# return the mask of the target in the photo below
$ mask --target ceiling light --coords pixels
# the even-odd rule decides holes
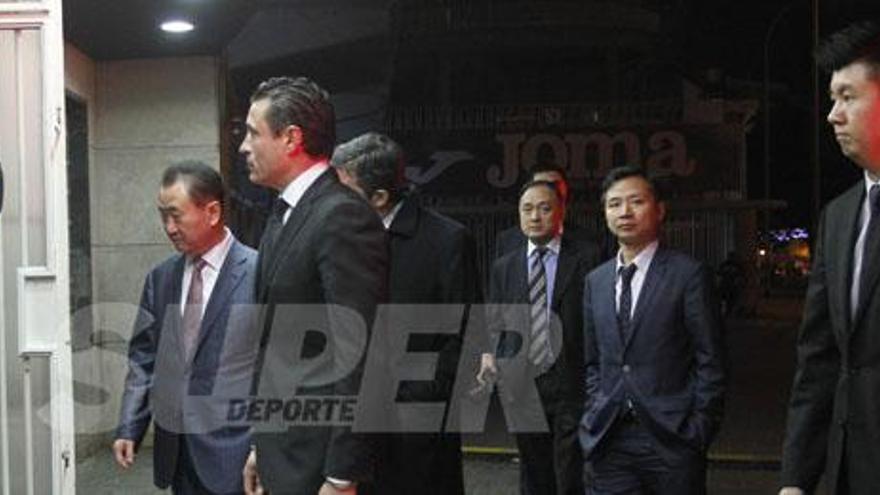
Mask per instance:
[[[191,31],[194,29],[194,25],[188,21],[180,20],[172,20],[161,23],[160,27],[163,31],[171,33],[183,33]]]

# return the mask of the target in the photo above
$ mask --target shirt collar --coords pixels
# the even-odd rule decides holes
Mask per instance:
[[[322,174],[329,168],[329,164],[325,161],[321,161],[314,164],[299,175],[283,189],[279,196],[292,208],[296,207],[299,201],[308,189],[318,178]]]
[[[880,185],[880,181],[872,181],[871,177],[868,174],[865,170],[864,174],[866,193],[866,198],[869,196],[867,196],[870,192],[870,190],[873,185]]]
[[[659,245],[659,241],[655,240],[649,244],[639,252],[633,260],[632,263],[636,265],[637,271],[646,269],[651,263]],[[623,261],[623,257],[622,250],[619,250],[616,258],[617,262],[616,267],[616,273],[619,273],[621,268],[626,266]]]
[[[222,240],[213,246],[207,251],[200,256],[205,261],[207,266],[211,267],[214,271],[219,271],[231,247],[232,241],[232,236],[230,230],[226,227],[224,227],[224,236]],[[187,258],[187,265],[192,265],[193,261],[193,258]]]
[[[561,236],[557,235],[546,244],[545,246],[549,252],[551,252],[555,255],[559,254],[561,243]],[[533,252],[537,249],[538,245],[533,242],[532,240],[528,240],[527,247],[527,257],[531,257]]]
[[[393,222],[403,205],[403,200],[401,200],[385,215],[382,217],[382,221],[386,230],[390,229]]]

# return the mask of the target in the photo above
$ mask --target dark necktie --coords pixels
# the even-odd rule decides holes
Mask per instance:
[[[530,322],[531,320],[529,354],[529,361],[539,368],[544,368],[550,360],[552,354],[549,337],[549,322],[547,308],[547,286],[546,271],[544,263],[544,257],[547,252],[546,248],[541,247],[536,249],[532,263],[529,278]]]
[[[869,194],[869,201],[871,212],[871,217],[868,225],[862,252],[862,265],[860,278],[859,295],[859,308],[862,308],[867,302],[867,298],[869,294],[869,284],[873,273],[878,268],[877,264],[880,263],[880,255],[877,254],[880,249],[880,185],[875,184],[870,187]]]
[[[619,300],[618,315],[619,327],[624,337],[628,331],[631,318],[632,306],[632,280],[635,274],[637,267],[635,263],[631,263],[630,265],[620,268],[618,273],[621,278],[621,291]]]
[[[202,317],[203,299],[203,286],[202,271],[207,263],[200,257],[193,260],[192,274],[183,315],[183,340],[185,353],[188,360],[191,356],[199,335]]]
[[[264,236],[265,240],[263,247],[264,253],[271,253],[283,227],[283,217],[289,208],[289,204],[285,200],[279,196],[273,202],[272,210],[267,222]]]

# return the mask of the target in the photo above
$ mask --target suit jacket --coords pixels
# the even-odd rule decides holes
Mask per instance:
[[[880,443],[880,337],[880,292],[877,288],[880,271],[875,263],[873,272],[863,274],[870,280],[863,305],[858,308],[855,318],[851,318],[850,293],[854,248],[858,231],[858,221],[865,196],[864,181],[859,183],[829,203],[823,211],[815,239],[814,256],[797,346],[798,364],[791,394],[783,456],[782,477],[784,485],[798,486],[809,492],[813,491],[824,469],[827,476],[827,485],[834,493],[839,478],[845,437],[848,452],[866,469],[850,472],[852,493],[880,493],[880,453],[877,448]]]
[[[189,360],[182,351],[181,289],[185,258],[182,254],[174,255],[152,269],[146,278],[133,334],[129,346],[129,371],[126,378],[117,437],[134,440],[139,445],[152,420],[155,434],[154,463],[154,483],[161,488],[169,486],[175,473],[180,441],[186,443],[202,484],[213,491],[225,493],[240,491],[242,485],[241,468],[249,450],[250,438],[246,424],[228,424],[225,420],[230,399],[242,399],[248,396],[257,346],[257,336],[254,326],[253,294],[256,252],[234,239],[205,308],[196,349]]]
[[[612,258],[587,275],[584,292],[584,315],[587,404],[581,424],[581,442],[587,458],[595,453],[628,399],[660,442],[661,454],[668,456],[704,455],[720,423],[725,385],[725,376],[720,319],[709,270],[702,264],[684,254],[660,247],[656,252],[646,275],[625,340],[621,336],[616,315],[616,259]]]
[[[431,322],[446,321],[459,332],[450,334],[410,334],[406,345],[409,353],[428,352],[437,354],[437,364],[433,381],[405,381],[400,384],[396,398],[398,402],[444,403],[450,400],[458,366],[467,307],[452,314],[433,315],[431,311],[443,311],[437,305],[470,304],[480,301],[479,277],[476,266],[476,246],[466,227],[451,219],[419,205],[415,196],[405,198],[389,229],[391,258],[390,281],[390,303],[425,305],[420,314]],[[421,494],[451,495],[464,493],[459,435],[453,433],[435,434],[403,433],[389,436],[380,456],[375,489],[376,494],[416,492]],[[392,339],[400,335],[394,328],[387,328]]]
[[[259,397],[291,399],[309,395],[347,397],[358,396],[366,347],[377,304],[387,298],[388,246],[386,233],[377,215],[361,198],[339,182],[333,170],[327,170],[308,188],[271,245],[267,237],[273,233],[268,228],[261,242],[258,266],[257,301],[264,306],[260,319],[262,335],[255,386]],[[271,493],[315,494],[327,476],[357,482],[369,479],[372,472],[371,448],[367,442],[345,425],[330,426],[311,423],[281,424],[258,422],[255,426],[254,437],[261,480]]]
[[[587,272],[599,263],[599,250],[592,242],[572,238],[567,232],[562,237],[551,304],[551,312],[558,316],[561,329],[551,324],[551,341],[561,342],[561,349],[554,349],[557,359],[547,373],[555,390],[552,397],[543,396],[541,400],[556,403],[567,403],[580,410],[584,400],[584,347],[582,310],[583,278]],[[523,395],[522,386],[531,386],[532,370],[527,358],[528,350],[527,336],[530,328],[528,311],[529,297],[528,290],[527,245],[525,239],[514,250],[504,255],[493,263],[490,280],[489,299],[492,304],[519,304],[526,312],[503,310],[497,306],[489,310],[495,313],[489,317],[490,334],[500,335],[496,351],[503,374],[501,396],[512,402],[534,399]],[[514,333],[501,330],[516,328],[524,330],[523,338],[514,337]],[[518,357],[504,363],[501,358],[508,358],[514,355]]]

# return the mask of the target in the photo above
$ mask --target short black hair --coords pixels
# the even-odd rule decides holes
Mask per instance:
[[[171,187],[178,182],[182,182],[185,190],[194,203],[201,206],[211,201],[218,201],[221,206],[221,210],[225,210],[225,190],[221,175],[213,168],[201,161],[195,160],[187,160],[174,163],[164,170],[161,181],[161,187],[166,188]]]
[[[828,36],[818,47],[815,54],[817,65],[825,72],[832,73],[856,61],[864,61],[875,69],[880,69],[880,24],[875,20],[863,20],[852,24]]]
[[[564,200],[556,182],[543,180],[532,180],[523,184],[519,191],[518,198],[521,199],[524,194],[531,188],[541,186],[549,188],[554,194],[559,202],[560,205],[564,207]]]
[[[268,98],[269,104],[266,116],[270,129],[277,134],[290,125],[297,125],[302,131],[304,148],[313,157],[330,157],[336,140],[335,113],[327,92],[316,83],[305,77],[273,77],[261,83],[250,98],[251,103]]]
[[[631,177],[641,177],[648,183],[657,202],[663,202],[663,194],[660,185],[655,177],[650,174],[642,167],[638,165],[624,165],[610,170],[604,178],[602,183],[600,201],[604,204],[607,191],[616,183],[624,179]]]
[[[566,184],[570,184],[568,178],[563,168],[553,163],[538,163],[529,168],[529,176],[530,180],[534,180],[534,176],[539,173],[546,173],[550,172],[559,174],[562,178],[562,179]]]
[[[404,169],[404,156],[401,147],[393,140],[387,136],[374,132],[368,132],[339,145],[334,151],[331,160],[332,165],[343,169],[355,177],[357,182],[369,199],[376,190],[385,189],[389,194],[389,199],[392,204],[396,203],[405,188]]]

